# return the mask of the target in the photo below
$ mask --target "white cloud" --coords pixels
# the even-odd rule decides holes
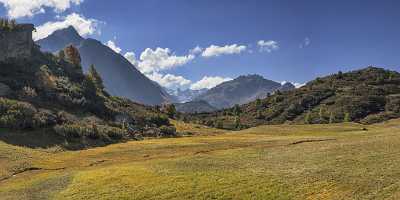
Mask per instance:
[[[307,37],[306,38],[305,37],[303,41],[299,46],[299,48],[303,48],[309,46],[311,44],[311,40]]]
[[[217,76],[213,77],[206,76],[201,79],[201,80],[194,83],[190,86],[190,89],[195,90],[205,89],[204,88],[210,89],[224,82],[232,80],[231,78],[225,78]]]
[[[189,53],[193,55],[196,55],[202,52],[203,50],[204,49],[199,46],[196,46],[196,47],[190,50]]]
[[[138,65],[138,69],[143,73],[148,73],[157,72],[174,68],[174,67],[181,66],[186,64],[195,58],[195,56],[193,55],[177,56],[173,53],[172,53],[170,49],[166,48],[159,48],[159,47],[154,50],[148,48],[143,51],[140,56],[140,61]]]
[[[110,40],[104,45],[106,45],[110,48],[117,53],[119,53],[123,50],[121,48],[116,45],[114,41]]]
[[[164,75],[156,72],[155,73],[149,74],[147,74],[147,77],[156,82],[162,86],[171,89],[184,88],[189,86],[191,83],[191,81],[181,76],[177,76],[172,74],[168,74]]]
[[[66,10],[71,7],[72,4],[77,5],[78,5],[84,1],[82,0],[0,0],[0,3],[4,4],[4,5],[7,10],[7,15],[12,18],[31,17],[37,14],[41,13],[45,13],[45,8],[53,8],[54,12],[60,13]]]
[[[60,17],[60,21],[51,21],[37,27],[36,26],[36,31],[33,32],[33,38],[35,41],[41,39],[42,39],[53,33],[54,31],[72,26],[76,29],[81,36],[85,36],[94,34],[95,33],[99,33],[98,27],[101,22],[97,20],[93,19],[85,18],[84,16],[74,13],[71,14],[65,17]]]
[[[136,56],[134,52],[128,52],[124,54],[124,56],[132,65],[136,66],[138,65],[138,61],[136,60]]]
[[[223,55],[234,54],[238,54],[246,50],[247,47],[243,45],[240,45],[235,44],[231,45],[221,46],[212,45],[205,49],[202,54],[203,57],[211,57]]]
[[[277,42],[272,40],[265,41],[263,40],[259,40],[257,43],[257,44],[259,47],[259,51],[262,52],[267,52],[269,53],[273,51],[274,50],[278,50],[279,48],[279,46]]]

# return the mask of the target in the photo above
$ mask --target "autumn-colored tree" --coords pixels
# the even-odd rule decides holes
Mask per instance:
[[[70,46],[65,47],[64,51],[66,59],[70,62],[76,66],[80,66],[81,64],[81,59],[80,54],[77,48],[76,48],[72,45],[68,45]]]

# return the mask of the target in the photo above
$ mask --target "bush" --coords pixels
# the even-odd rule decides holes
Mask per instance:
[[[114,140],[120,140],[129,134],[124,130],[116,127],[112,127],[107,125],[101,125],[93,124],[91,125],[76,123],[73,124],[68,124],[58,125],[54,127],[54,131],[58,134],[68,139],[79,138],[86,138],[95,139],[93,140],[101,139],[105,141]]]
[[[34,126],[34,116],[37,111],[35,107],[28,103],[2,98],[0,98],[0,127],[19,129],[33,128]]]
[[[57,116],[49,110],[41,109],[36,113],[34,114],[33,119],[34,128],[45,127],[52,126],[56,124],[58,120],[57,121]]]
[[[169,120],[167,116],[158,114],[159,115],[151,115],[151,116],[147,118],[147,121],[153,124],[154,124],[159,127],[160,126],[166,125],[170,125],[170,124]]]
[[[165,136],[172,136],[176,135],[176,128],[173,126],[164,126],[166,125],[160,127],[160,129],[161,133]]]
[[[388,112],[385,112],[381,113],[369,115],[360,121],[363,124],[369,124],[378,123],[391,119],[400,117],[400,114],[398,113]]]

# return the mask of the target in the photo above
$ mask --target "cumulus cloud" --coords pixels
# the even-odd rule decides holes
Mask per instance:
[[[305,37],[303,41],[299,46],[299,48],[303,48],[309,46],[311,44],[311,40],[307,37],[306,38]]]
[[[100,21],[94,19],[86,18],[83,16],[76,13],[73,13],[65,17],[59,17],[61,18],[57,21],[51,21],[47,22],[44,24],[37,27],[35,32],[33,32],[33,38],[35,41],[41,39],[42,39],[53,33],[54,31],[72,26],[76,29],[81,36],[85,36],[90,35],[97,33],[101,33],[99,31],[99,27]]]
[[[231,78],[225,78],[217,76],[213,77],[205,76],[200,80],[194,83],[190,86],[190,89],[195,90],[206,89],[204,88],[210,89],[224,82],[232,80]]]
[[[110,48],[117,53],[119,53],[123,50],[121,48],[116,45],[114,41],[110,40],[108,41],[107,41],[106,45]]]
[[[257,43],[260,52],[267,52],[269,53],[275,50],[278,50],[279,48],[278,42],[271,40],[266,41],[262,40],[259,40]]]
[[[159,47],[154,50],[148,48],[143,51],[140,56],[140,61],[138,65],[138,69],[143,73],[148,73],[157,72],[174,68],[174,67],[181,66],[188,63],[189,62],[195,58],[195,56],[191,54],[190,55],[178,56],[171,52],[171,50],[167,48],[159,48]]]
[[[45,8],[52,8],[55,12],[60,13],[66,10],[72,6],[70,5],[78,5],[84,1],[82,0],[0,0],[0,2],[4,5],[7,10],[7,15],[11,18],[31,17],[37,14],[41,13],[45,13]]]
[[[191,83],[191,81],[187,79],[186,79],[182,76],[177,76],[172,74],[168,74],[164,75],[156,72],[155,73],[149,74],[147,74],[147,77],[156,82],[162,86],[170,89],[174,89],[188,87]]]
[[[154,50],[149,48],[145,49],[140,55],[139,59],[137,59],[135,53],[131,51],[125,52],[124,57],[136,67],[140,71],[149,78],[164,87],[171,89],[184,88],[188,88],[192,82],[184,77],[171,74],[165,74],[161,72],[167,70],[180,66],[181,66],[189,62],[196,57],[191,53],[188,55],[178,56],[173,53],[170,49],[166,48],[159,48],[159,47]]]
[[[199,46],[196,46],[196,47],[190,50],[189,53],[193,55],[195,55],[200,54],[203,50],[204,49]]]
[[[202,52],[202,56],[205,57],[212,57],[216,56],[234,54],[238,54],[246,50],[247,47],[243,45],[231,44],[233,45],[220,46],[212,45],[208,47]]]

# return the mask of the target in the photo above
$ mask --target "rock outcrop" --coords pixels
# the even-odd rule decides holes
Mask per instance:
[[[27,58],[31,57],[34,47],[34,43],[32,39],[32,32],[34,29],[34,24],[20,24],[12,30],[0,28],[0,62],[12,58]]]
[[[0,84],[0,97],[3,97],[8,95],[11,91],[10,87],[8,85],[1,83]]]

